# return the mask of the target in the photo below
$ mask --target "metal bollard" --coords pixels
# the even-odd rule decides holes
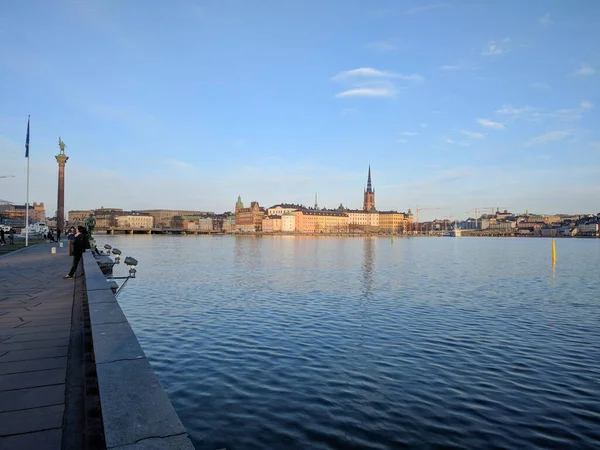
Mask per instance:
[[[52,247],[51,250],[51,254],[56,254],[56,247]]]
[[[61,242],[63,241],[59,242],[59,247],[61,247],[62,248],[63,246],[63,242]]]

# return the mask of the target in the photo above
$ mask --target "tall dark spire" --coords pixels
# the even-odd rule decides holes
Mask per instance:
[[[372,193],[373,192],[372,188],[371,173],[370,164],[369,166],[368,175],[367,188],[366,192],[368,193]]]

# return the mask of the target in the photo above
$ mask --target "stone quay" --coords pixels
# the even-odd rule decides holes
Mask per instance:
[[[4,450],[106,449],[139,450],[143,449],[194,450],[182,424],[154,373],[127,320],[92,254],[87,249],[74,280],[62,280],[72,264],[66,247],[43,243],[0,256],[0,448]]]

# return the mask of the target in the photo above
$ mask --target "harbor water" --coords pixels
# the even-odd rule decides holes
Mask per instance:
[[[514,449],[571,448],[600,448],[600,239],[561,239],[556,242],[557,262],[553,270],[551,240],[528,238],[382,238],[207,236],[96,236],[99,248],[107,242],[139,260],[138,275],[119,295],[119,301],[153,367],[198,450],[303,449],[496,448]],[[127,272],[121,263],[114,274]]]

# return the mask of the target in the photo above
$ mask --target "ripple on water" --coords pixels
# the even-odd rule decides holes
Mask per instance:
[[[126,287],[119,300],[152,364],[198,449],[307,449],[490,448],[600,448],[600,301],[597,295],[600,241],[561,240],[561,261],[553,276],[547,265],[548,241],[535,239],[398,239],[392,244],[387,239],[185,237],[173,236],[109,237],[105,238],[141,261],[137,279]],[[584,261],[589,270],[581,271],[579,262]]]

